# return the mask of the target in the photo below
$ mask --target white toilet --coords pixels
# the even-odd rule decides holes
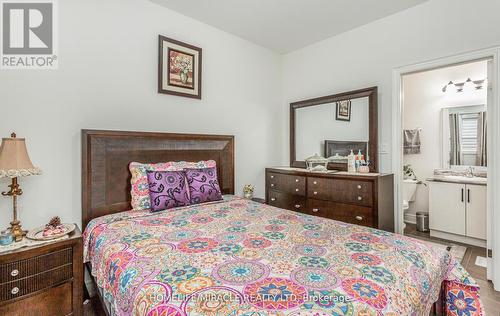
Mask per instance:
[[[414,201],[417,187],[418,180],[410,179],[407,179],[403,180],[403,212],[405,212],[409,207],[409,203]]]

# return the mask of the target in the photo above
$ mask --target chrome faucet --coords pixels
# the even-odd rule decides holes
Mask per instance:
[[[474,177],[474,168],[471,166],[469,166],[466,171],[465,176],[470,178]]]

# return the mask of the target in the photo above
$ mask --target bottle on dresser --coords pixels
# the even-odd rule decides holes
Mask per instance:
[[[351,150],[349,155],[348,156],[348,172],[356,172],[356,157],[353,152],[353,150]]]

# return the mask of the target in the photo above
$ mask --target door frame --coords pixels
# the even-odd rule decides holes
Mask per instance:
[[[392,167],[395,178],[394,192],[395,232],[402,234],[404,225],[404,216],[402,206],[402,191],[403,175],[402,171],[403,159],[403,141],[402,137],[403,105],[402,76],[408,74],[441,68],[481,60],[491,60],[491,78],[488,78],[488,86],[489,92],[487,108],[488,116],[488,170],[487,193],[487,211],[489,224],[487,228],[487,246],[489,255],[488,262],[488,278],[493,281],[495,290],[500,290],[500,229],[492,229],[500,226],[500,194],[493,194],[493,192],[500,192],[500,149],[500,100],[499,96],[500,88],[500,46],[464,53],[400,67],[393,69],[392,123],[393,127],[392,134]]]

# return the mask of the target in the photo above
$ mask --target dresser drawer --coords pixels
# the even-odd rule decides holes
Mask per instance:
[[[371,227],[374,227],[373,216],[373,208],[354,205],[314,199],[307,199],[307,213],[309,214],[316,215],[327,218],[354,224]]]
[[[31,293],[44,289],[63,282],[72,278],[72,271],[73,267],[72,264],[67,264],[50,270],[18,280],[0,284],[0,302],[6,301],[24,296]]]
[[[22,260],[14,261],[0,264],[0,284],[40,273],[72,262],[72,248],[68,247],[54,252]]]
[[[370,181],[352,180],[325,178],[312,178],[312,177],[308,179],[308,197],[316,199],[322,199],[345,203],[351,203],[364,206],[373,206],[373,183]]]
[[[304,197],[290,194],[278,191],[273,190],[269,190],[269,197],[268,204],[276,207],[296,211],[301,212],[305,212],[306,204],[306,200]]]
[[[296,195],[305,196],[306,180],[305,176],[298,176],[283,174],[269,172],[267,176],[268,184],[270,189],[284,192]]]

